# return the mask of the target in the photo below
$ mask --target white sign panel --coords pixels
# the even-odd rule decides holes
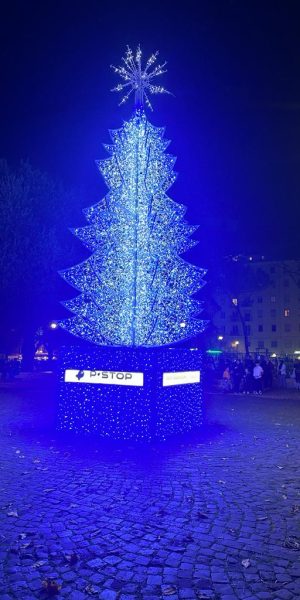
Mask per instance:
[[[181,372],[169,372],[163,373],[163,386],[182,385],[180,384],[200,383],[200,371],[183,371]]]
[[[144,382],[144,376],[142,372],[132,372],[112,371],[67,369],[65,372],[64,381],[72,383],[86,383],[118,385],[129,386],[143,386]]]

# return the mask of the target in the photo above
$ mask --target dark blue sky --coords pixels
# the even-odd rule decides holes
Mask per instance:
[[[85,205],[94,204],[106,191],[93,161],[106,155],[100,143],[108,141],[108,129],[118,127],[131,113],[131,105],[118,108],[118,96],[109,91],[116,83],[116,77],[109,68],[111,62],[118,65],[128,43],[134,47],[140,42],[145,55],[159,48],[162,59],[168,60],[168,72],[162,81],[176,96],[153,96],[154,113],[148,116],[154,124],[166,127],[166,136],[172,140],[170,151],[177,156],[178,180],[170,191],[171,197],[187,205],[189,220],[200,223],[198,255],[208,260],[213,253],[238,252],[285,258],[300,255],[299,235],[300,209],[300,11],[298,2],[269,0],[207,0],[120,2],[93,0],[12,1],[2,2],[0,32],[0,70],[1,84],[0,107],[0,156],[14,163],[20,158],[29,158],[34,165],[73,186],[85,186],[86,193]]]

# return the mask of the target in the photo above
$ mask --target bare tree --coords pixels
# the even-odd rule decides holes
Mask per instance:
[[[78,200],[72,192],[67,192],[61,184],[55,182],[46,174],[35,169],[27,162],[21,162],[17,169],[11,168],[3,159],[0,163],[0,268],[1,280],[0,295],[1,331],[4,335],[11,328],[17,329],[25,340],[23,348],[31,348],[32,355],[34,333],[39,325],[52,318],[57,313],[59,281],[57,271],[69,261],[74,260],[75,246],[72,237],[66,230],[66,224],[71,224],[71,215]]]
[[[270,279],[268,273],[260,266],[254,266],[247,257],[239,256],[236,257],[230,256],[225,258],[213,268],[213,283],[218,291],[229,299],[233,310],[236,315],[236,319],[240,321],[243,333],[246,354],[249,354],[250,347],[247,323],[245,316],[245,309],[251,307],[254,301],[253,294],[258,292],[270,284]]]

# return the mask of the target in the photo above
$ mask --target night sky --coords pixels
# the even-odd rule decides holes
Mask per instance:
[[[145,56],[159,48],[161,60],[168,60],[168,73],[160,80],[175,96],[153,96],[154,112],[148,116],[155,125],[166,127],[166,137],[172,140],[169,150],[177,156],[178,179],[169,193],[172,198],[187,205],[189,220],[200,225],[196,260],[205,265],[212,256],[233,253],[261,254],[271,258],[300,257],[299,231],[300,215],[300,10],[298,2],[267,0],[207,0],[120,2],[95,0],[7,1],[1,3],[0,34],[0,75],[1,83],[0,106],[0,156],[15,165],[21,157],[72,187],[82,186],[85,190],[85,206],[93,204],[103,196],[106,189],[95,167],[95,160],[106,156],[102,143],[109,142],[108,129],[116,128],[131,115],[132,103],[118,108],[118,95],[109,92],[118,80],[109,67],[110,63],[119,64],[128,43],[134,48],[140,43]]]

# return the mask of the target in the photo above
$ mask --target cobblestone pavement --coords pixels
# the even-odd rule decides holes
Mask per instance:
[[[78,600],[97,598],[108,600],[156,599],[160,598],[233,600],[237,598],[290,600],[300,598],[300,489],[299,468],[300,396],[295,393],[285,397],[208,396],[207,423],[204,432],[180,440],[144,448],[60,439],[51,429],[53,425],[52,391],[1,390],[0,406],[1,450],[0,474],[1,542],[0,600],[46,598],[57,592],[57,597]]]

